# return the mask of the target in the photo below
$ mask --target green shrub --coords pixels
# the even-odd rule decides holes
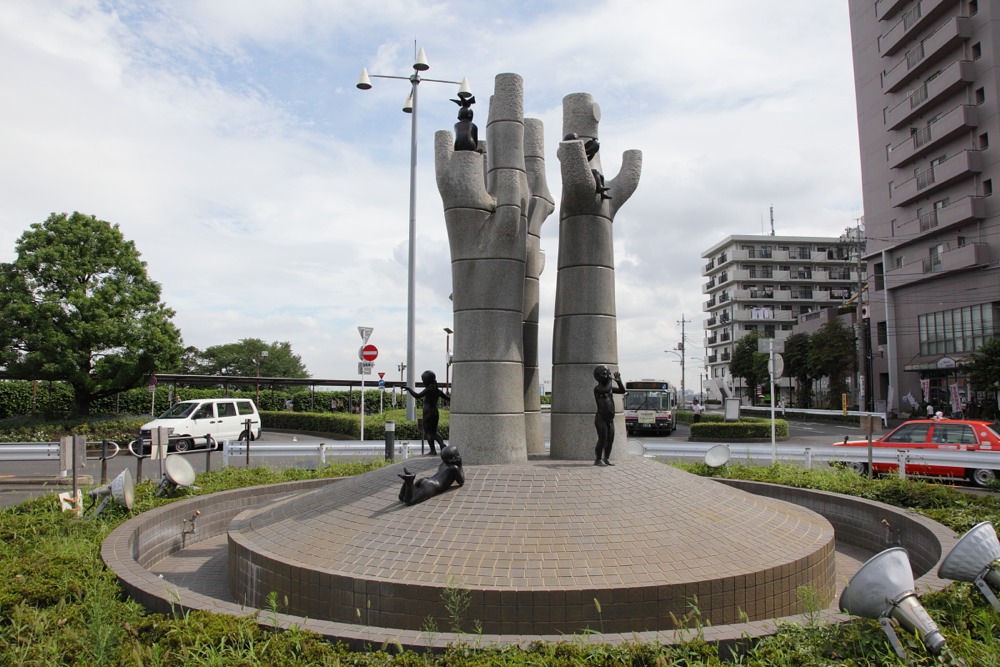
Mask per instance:
[[[260,413],[265,430],[288,431],[297,431],[342,437],[346,439],[356,439],[360,437],[360,415],[340,412],[315,413],[282,411]],[[365,440],[376,440],[385,438],[384,427],[386,420],[395,421],[395,440],[420,440],[421,434],[416,420],[409,421],[405,420],[405,410],[389,410],[382,414],[365,414]],[[441,411],[438,429],[444,439],[449,439],[449,411]],[[416,414],[420,420],[421,410]]]
[[[691,424],[691,440],[698,441],[771,439],[771,419],[745,417],[737,422],[728,422],[720,420],[704,420],[698,423]],[[775,438],[788,438],[788,422],[781,419],[775,419]]]

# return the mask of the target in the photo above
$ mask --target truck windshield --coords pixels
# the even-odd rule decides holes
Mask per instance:
[[[190,415],[199,404],[200,403],[182,403],[184,402],[176,404],[158,417],[161,419],[180,419],[189,417]]]
[[[628,390],[625,400],[625,410],[653,410],[657,411],[669,409],[669,397],[662,392],[652,391],[646,391]]]

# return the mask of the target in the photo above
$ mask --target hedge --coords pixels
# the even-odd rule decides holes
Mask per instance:
[[[355,414],[341,413],[324,413],[281,411],[262,411],[261,417],[264,430],[293,431],[343,437],[347,439],[356,439],[360,437],[360,416]],[[395,440],[419,440],[421,436],[417,420],[406,421],[404,410],[392,410],[382,414],[374,413],[365,415],[365,439],[370,440],[380,440],[385,438],[384,424],[387,419],[395,421]],[[441,410],[438,430],[444,439],[449,439],[449,412]]]
[[[713,421],[704,421],[690,425],[692,441],[702,441],[771,439],[771,419],[744,417],[739,422]],[[787,438],[789,433],[787,420],[775,419],[775,438]]]

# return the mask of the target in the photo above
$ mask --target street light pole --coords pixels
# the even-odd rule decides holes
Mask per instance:
[[[415,367],[415,298],[416,224],[416,181],[418,109],[417,105],[418,85],[424,81],[459,85],[459,97],[463,99],[472,95],[466,78],[461,82],[421,78],[420,73],[430,68],[424,50],[420,47],[413,65],[413,74],[408,77],[374,74],[370,75],[364,67],[356,87],[362,90],[368,90],[372,88],[371,78],[379,78],[408,80],[411,84],[411,93],[402,111],[411,114],[411,146],[409,192],[408,274],[407,321],[407,351],[406,366],[407,372],[406,383],[411,389],[415,389],[414,371]],[[406,417],[409,422],[416,419],[415,398],[407,391]]]
[[[450,338],[453,332],[450,328],[446,327],[443,329],[446,333],[446,365],[445,386],[449,387],[449,375],[451,359],[450,346]]]

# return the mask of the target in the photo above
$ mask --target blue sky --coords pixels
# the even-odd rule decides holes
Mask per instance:
[[[367,93],[354,88],[360,71],[408,77],[416,44],[425,49],[431,66],[425,78],[470,81],[482,122],[497,72],[515,72],[525,77],[525,114],[545,122],[548,185],[558,201],[562,97],[589,91],[602,108],[601,157],[606,174],[616,174],[625,149],[643,150],[643,180],[615,221],[619,357],[623,377],[681,379],[676,357],[662,352],[679,342],[681,316],[689,322],[687,387],[697,387],[702,328],[701,252],[728,235],[766,232],[769,207],[774,206],[777,233],[836,237],[862,214],[847,2],[772,0],[689,3],[662,0],[357,2],[334,0],[163,0],[155,2],[76,0],[5,0],[0,6],[0,88],[0,261],[11,261],[17,236],[50,213],[80,210],[117,224],[136,243],[188,344],[202,348],[250,337],[289,342],[316,377],[357,377],[358,326],[373,326],[379,369],[396,378],[406,354],[406,279],[410,122],[401,109],[409,91],[408,82],[378,79]],[[446,326],[451,328],[449,256],[440,200],[433,176],[433,132],[455,124],[454,86],[426,82],[419,89],[416,367],[443,372]],[[541,378],[548,380],[558,229],[557,212],[542,227],[550,268],[541,276]]]

